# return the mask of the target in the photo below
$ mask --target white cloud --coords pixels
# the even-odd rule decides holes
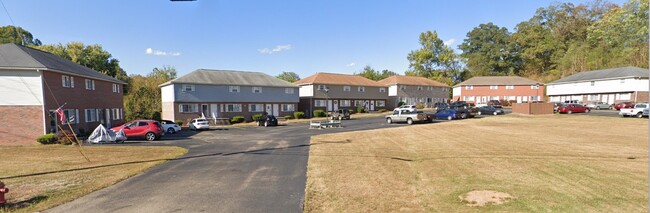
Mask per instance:
[[[353,62],[345,65],[348,67],[352,67],[357,65],[355,64],[357,63]]]
[[[265,54],[272,54],[277,52],[286,51],[284,50],[289,50],[293,47],[289,44],[285,45],[278,45],[274,48],[271,49],[267,48],[260,49],[256,50],[260,53]]]
[[[179,52],[168,52],[157,50],[155,50],[151,48],[147,48],[145,51],[145,53],[149,55],[166,56],[179,56],[182,54]]]
[[[453,39],[450,39],[446,41],[444,41],[444,45],[451,47],[451,45],[453,45],[456,41],[456,40],[452,38]]]

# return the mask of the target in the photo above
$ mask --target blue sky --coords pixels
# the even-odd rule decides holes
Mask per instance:
[[[360,71],[367,64],[378,70],[387,69],[400,73],[408,69],[407,53],[419,48],[418,39],[419,33],[429,30],[438,32],[439,37],[456,48],[471,29],[482,23],[492,22],[513,31],[516,24],[532,17],[537,8],[545,7],[556,1],[546,0],[534,0],[414,1],[298,1],[200,0],[193,2],[171,2],[167,0],[107,0],[103,1],[41,0],[2,0],[15,24],[28,30],[45,44],[78,41],[88,44],[100,44],[116,58],[128,74],[147,74],[155,67],[174,66],[180,76],[197,69],[221,69],[264,72],[274,76],[284,71],[296,72],[303,78],[317,72],[351,73]],[[6,13],[0,9],[0,25],[11,25]],[[578,4],[585,1],[559,1]],[[624,0],[610,1],[621,5]]]

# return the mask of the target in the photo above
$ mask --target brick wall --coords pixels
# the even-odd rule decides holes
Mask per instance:
[[[27,145],[36,143],[36,138],[44,134],[42,106],[0,106],[0,132],[0,145]]]
[[[453,100],[464,100],[464,97],[468,96],[472,96],[476,98],[478,96],[486,96],[490,97],[495,96],[499,96],[499,100],[505,100],[504,96],[513,96],[520,97],[527,96],[525,97],[534,96],[540,96],[541,101],[543,98],[545,89],[544,85],[540,85],[538,89],[531,89],[531,85],[517,85],[513,86],[513,89],[506,89],[506,85],[498,85],[498,89],[490,89],[490,85],[481,86],[475,85],[471,90],[467,90],[465,86],[461,86],[461,95],[454,94]],[[472,102],[480,103],[481,101],[475,99],[476,100]]]

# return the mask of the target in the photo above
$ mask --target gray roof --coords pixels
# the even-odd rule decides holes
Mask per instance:
[[[628,67],[613,68],[600,70],[580,72],[564,78],[554,81],[548,84],[556,84],[573,82],[577,82],[597,80],[612,79],[632,77],[644,78],[648,78],[650,73],[649,69],[645,69],[637,67],[633,67]]]
[[[484,85],[482,86],[489,85],[534,85],[538,83],[543,86],[543,83],[531,80],[527,78],[516,76],[476,76],[478,77],[473,77],[469,79],[454,86],[455,87],[467,85]]]
[[[164,83],[159,86],[165,86],[171,84],[181,83],[196,84],[223,85],[243,85],[254,86],[277,87],[298,87],[296,85],[261,72],[236,71],[226,70],[216,70],[200,69],[191,72],[185,75]]]
[[[0,45],[0,68],[10,69],[14,68],[29,69],[39,69],[56,71],[72,75],[76,75],[95,79],[124,84],[124,82],[110,76],[100,73],[99,72],[50,53],[35,49],[11,43]]]

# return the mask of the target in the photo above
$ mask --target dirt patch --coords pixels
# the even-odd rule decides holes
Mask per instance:
[[[476,191],[472,191],[458,197],[463,201],[467,202],[467,206],[475,206],[482,207],[488,204],[497,205],[503,204],[514,198],[510,194],[502,192],[493,191],[485,190]]]

